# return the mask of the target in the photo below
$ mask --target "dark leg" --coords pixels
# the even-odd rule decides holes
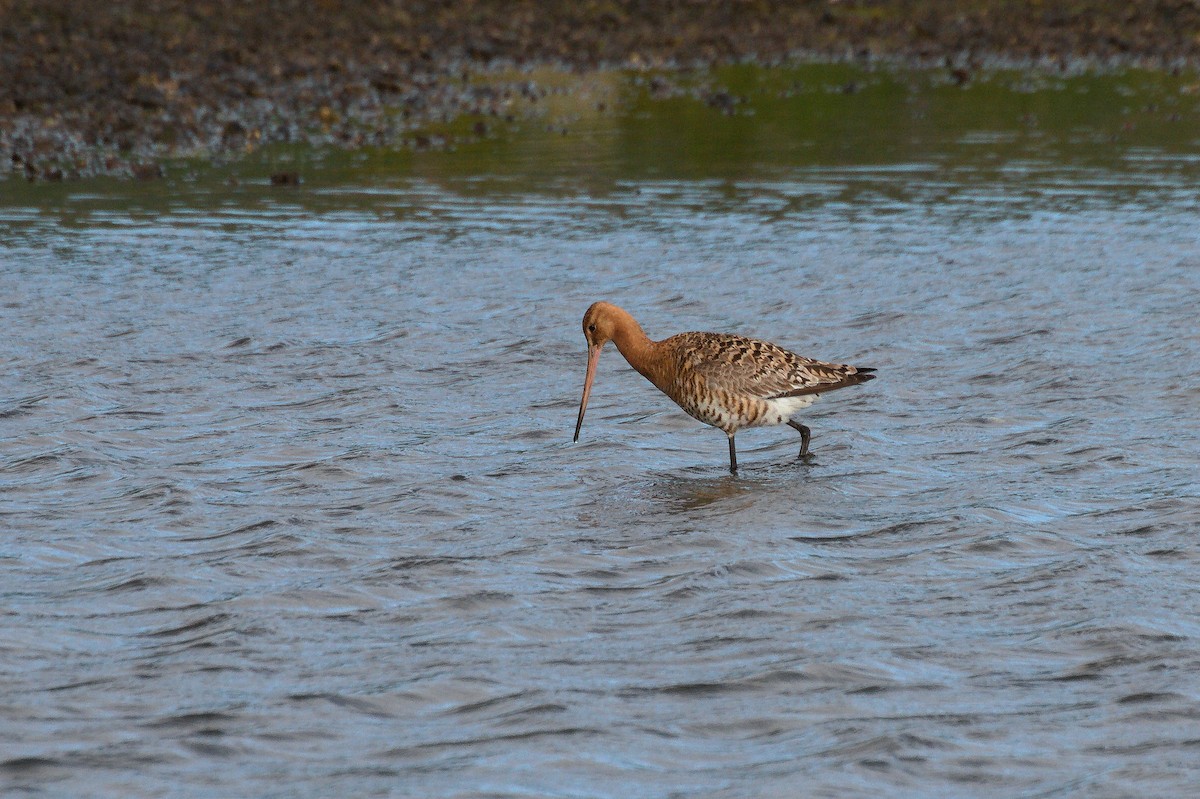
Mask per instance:
[[[727,433],[729,444],[730,468],[730,473],[737,475],[737,464],[734,434],[732,433]]]
[[[802,440],[802,445],[799,457],[803,457],[808,454],[811,431],[807,426],[794,421],[789,421],[788,425],[796,430],[801,434]]]

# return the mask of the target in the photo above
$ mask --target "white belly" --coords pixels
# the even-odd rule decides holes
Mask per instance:
[[[691,401],[678,403],[684,410],[695,418],[705,423],[727,431],[748,427],[781,425],[789,421],[794,414],[811,405],[818,399],[820,395],[802,395],[802,396],[771,399],[756,399],[747,401],[760,406],[748,408],[738,407],[743,404],[735,401],[728,405],[716,399],[705,397]],[[765,411],[760,414],[756,411],[765,404]]]
[[[810,406],[819,398],[820,394],[809,394],[793,397],[788,397],[764,400],[768,407],[767,412],[752,426],[767,426],[783,424],[789,421],[793,415]]]

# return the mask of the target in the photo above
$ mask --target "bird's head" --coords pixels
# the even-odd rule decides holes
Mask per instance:
[[[592,304],[585,313],[582,322],[582,329],[590,350],[594,348],[602,348],[604,344],[613,338],[616,328],[626,314],[619,307],[607,302],[600,301]]]

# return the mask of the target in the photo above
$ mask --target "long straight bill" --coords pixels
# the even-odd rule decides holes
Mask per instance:
[[[584,388],[573,441],[578,441],[595,374],[596,369],[602,346],[591,346],[589,352]]]

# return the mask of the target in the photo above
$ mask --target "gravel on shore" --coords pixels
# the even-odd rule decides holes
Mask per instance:
[[[752,61],[891,59],[961,71],[995,60],[1059,70],[1076,63],[1180,69],[1200,64],[1200,0],[1038,2],[1034,0],[810,0],[802,3],[777,0],[581,0],[572,4],[542,0],[459,0],[455,2],[401,2],[382,0],[130,0],[0,0],[0,156],[13,174],[44,181],[106,173],[149,179],[161,174],[160,158],[229,155],[276,141],[317,141],[345,147],[412,144],[411,132],[424,122],[467,115],[504,116],[507,96],[520,89],[510,69],[543,64],[580,72],[605,67],[664,68]]]

